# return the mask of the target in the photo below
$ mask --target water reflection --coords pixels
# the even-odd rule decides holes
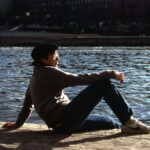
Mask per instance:
[[[70,47],[68,48],[64,47],[60,49],[60,55],[61,59],[60,66],[64,71],[83,73],[90,72],[94,72],[107,69],[113,69],[122,71],[126,74],[126,79],[124,84],[120,84],[116,81],[113,81],[117,86],[123,95],[132,106],[135,111],[135,116],[141,119],[150,123],[150,74],[150,48],[148,47],[99,47]],[[20,48],[15,47],[11,48],[0,48],[0,62],[1,60],[0,69],[0,117],[0,121],[15,120],[22,103],[24,96],[25,91],[32,73],[32,66],[30,66],[30,62],[32,61],[30,57],[31,48]],[[115,117],[106,104],[102,100],[93,111],[93,113],[107,114],[112,115]],[[66,91],[70,98],[73,98],[83,87],[78,87],[74,88],[67,88]],[[37,122],[41,123],[41,121],[38,117],[36,113],[34,112],[29,122]]]

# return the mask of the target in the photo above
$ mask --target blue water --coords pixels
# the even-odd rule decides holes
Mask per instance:
[[[134,116],[147,123],[150,124],[150,47],[67,47],[61,47],[59,52],[60,54],[60,66],[64,71],[83,73],[90,72],[94,72],[102,70],[111,69],[118,70],[124,72],[126,77],[124,84],[120,84],[118,81],[112,80],[118,88],[124,97],[132,107],[134,111]],[[21,47],[22,48],[14,47],[8,47],[6,48],[0,48],[0,121],[15,121],[20,110],[23,102],[25,92],[28,85],[29,80],[32,74],[32,66],[30,66],[32,61],[30,55],[32,47],[27,48]],[[117,119],[116,117],[103,100],[95,108],[92,113],[97,113],[111,116]],[[79,86],[78,87],[68,88],[65,90],[71,99],[85,87]],[[36,113],[34,110],[28,122],[37,123],[43,123]]]

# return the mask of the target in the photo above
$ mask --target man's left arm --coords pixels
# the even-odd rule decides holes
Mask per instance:
[[[20,112],[16,121],[16,123],[18,126],[22,126],[24,123],[29,117],[31,113],[32,109],[32,101],[30,92],[30,88],[29,86],[26,92],[25,97],[25,98],[22,109],[21,108],[21,112]]]

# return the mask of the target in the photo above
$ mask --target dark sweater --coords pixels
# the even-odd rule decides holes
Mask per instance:
[[[53,126],[55,123],[63,108],[70,102],[68,98],[64,93],[63,90],[64,88],[79,85],[88,85],[93,83],[101,79],[111,79],[116,78],[115,75],[115,71],[111,70],[103,71],[95,73],[81,74],[74,74],[62,71],[62,70],[56,67],[44,66],[35,66],[34,71],[28,88],[26,94],[23,106],[21,111],[16,122],[19,125],[23,125],[23,124],[29,116],[31,112],[31,106],[34,105],[35,109],[39,115],[45,122],[49,127]]]

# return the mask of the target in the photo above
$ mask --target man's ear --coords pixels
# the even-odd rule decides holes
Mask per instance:
[[[41,59],[41,63],[46,64],[47,64],[47,59],[43,58]]]

